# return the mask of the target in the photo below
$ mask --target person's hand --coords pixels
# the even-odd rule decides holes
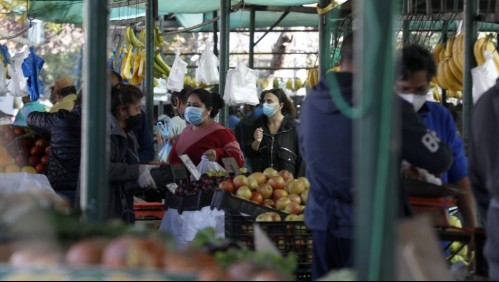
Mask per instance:
[[[261,143],[261,142],[263,138],[263,130],[260,126],[260,128],[257,128],[254,133],[254,137],[255,141],[259,142],[257,143]]]
[[[156,183],[155,182],[150,173],[151,169],[160,167],[158,166],[160,165],[139,165],[139,176],[137,182],[140,188],[152,188],[157,189]]]
[[[216,161],[216,151],[212,149],[210,149],[206,151],[202,154],[205,155],[208,159],[210,161]]]

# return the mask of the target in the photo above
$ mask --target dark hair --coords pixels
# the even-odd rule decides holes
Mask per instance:
[[[142,99],[143,95],[140,89],[134,86],[124,84],[120,83],[111,88],[111,112],[115,117],[118,116],[119,110],[122,105],[128,107],[131,105],[136,103]]]
[[[340,60],[345,63],[352,64],[353,62],[353,57],[354,53],[353,46],[354,33],[350,33],[345,36],[344,37],[342,42],[340,54],[341,56]]]
[[[56,94],[60,95],[61,96],[66,96],[70,94],[76,94],[77,92],[76,87],[74,86],[68,86],[70,87],[65,87],[57,90]]]
[[[175,98],[179,98],[180,101],[185,104],[187,101],[189,95],[193,90],[193,88],[192,87],[188,85],[184,85],[184,88],[179,92],[173,92],[171,96],[171,102],[172,106],[177,107],[179,106],[175,104]]]
[[[421,46],[415,45],[410,45],[402,48],[398,53],[398,63],[396,67],[397,68],[396,77],[397,80],[406,80],[416,72],[423,71],[427,71],[427,77],[428,83],[436,74],[436,68],[434,60],[432,55],[429,50]]]
[[[206,108],[212,108],[210,115],[211,118],[213,118],[218,114],[219,110],[225,106],[225,103],[222,97],[219,93],[214,92],[210,92],[206,90],[202,89],[194,89],[190,94],[189,96],[194,95],[198,96],[202,103],[205,104]]]
[[[260,100],[263,101],[264,97],[267,93],[271,93],[275,95],[278,99],[279,103],[283,103],[283,107],[281,111],[283,115],[289,115],[293,117],[295,117],[296,113],[296,111],[291,100],[288,97],[284,91],[280,88],[276,88],[274,89],[266,90],[262,92],[260,96]]]
[[[123,83],[123,79],[121,75],[118,73],[114,71],[110,70],[110,74],[109,72],[110,78],[113,77],[117,79],[118,83]]]

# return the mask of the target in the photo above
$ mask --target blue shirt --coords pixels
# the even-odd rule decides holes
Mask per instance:
[[[450,112],[444,107],[441,104],[427,101],[418,112],[419,115],[429,129],[436,132],[437,136],[451,148],[453,155],[453,163],[449,169],[441,178],[444,183],[454,183],[468,176],[468,161],[465,154],[463,141],[460,137],[454,120]]]

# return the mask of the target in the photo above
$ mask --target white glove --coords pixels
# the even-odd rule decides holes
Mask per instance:
[[[150,173],[151,169],[158,168],[159,168],[159,165],[139,165],[139,176],[137,181],[139,186],[142,188],[152,188],[157,189],[156,183],[155,182]]]

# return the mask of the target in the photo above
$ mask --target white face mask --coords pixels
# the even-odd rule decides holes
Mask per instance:
[[[417,112],[421,109],[424,104],[426,100],[426,95],[405,94],[404,94],[398,94],[401,98],[412,104],[413,104],[415,111]]]

